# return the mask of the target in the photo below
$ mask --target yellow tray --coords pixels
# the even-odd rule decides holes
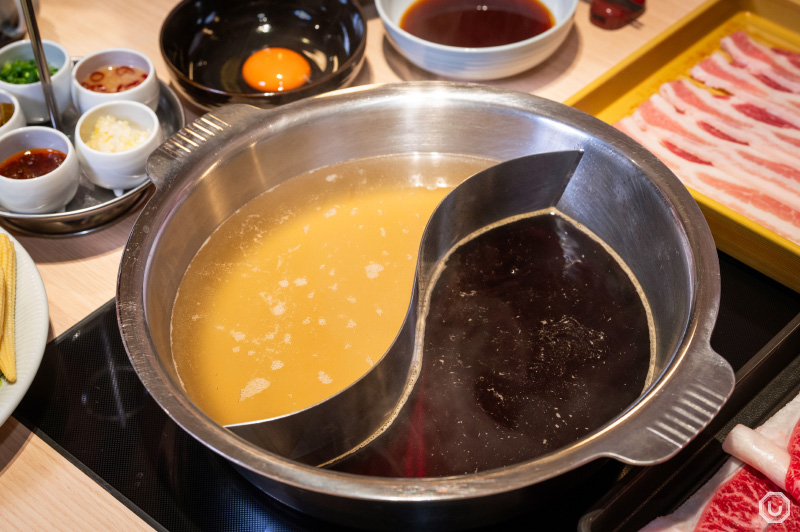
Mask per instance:
[[[800,0],[710,0],[565,102],[610,124],[630,114],[643,102],[657,92],[660,85],[668,81],[687,76],[692,66],[720,49],[719,43],[721,38],[738,30],[744,30],[760,42],[800,52]],[[796,291],[800,291],[800,246],[770,231],[704,195],[689,189],[698,203],[711,229],[717,248],[786,285]]]

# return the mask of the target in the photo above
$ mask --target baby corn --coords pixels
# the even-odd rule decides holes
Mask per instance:
[[[4,269],[0,266],[0,342],[2,342],[3,337],[3,333],[4,313],[6,305],[5,298],[5,274]]]
[[[6,273],[4,269],[0,266],[0,344],[3,340],[3,318],[5,314],[6,306]]]
[[[2,336],[0,336],[0,369],[9,382],[16,382],[15,337],[15,308],[16,286],[16,257],[13,242],[4,234],[0,234],[0,269],[3,273],[3,282],[4,292],[2,300],[3,305],[2,326]]]

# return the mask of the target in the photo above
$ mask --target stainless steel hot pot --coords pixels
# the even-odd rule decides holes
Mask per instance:
[[[431,526],[436,528],[474,526],[520,507],[539,503],[568,479],[579,479],[583,466],[605,456],[632,464],[651,464],[671,458],[713,418],[732,390],[734,379],[729,365],[708,346],[719,304],[719,271],[714,243],[700,210],[676,177],[648,151],[610,126],[572,108],[526,94],[473,85],[425,82],[351,89],[266,111],[244,106],[226,106],[194,122],[168,140],[150,158],[147,171],[158,188],[134,226],[122,258],[118,288],[118,317],[123,339],[133,365],[150,394],[181,427],[228,460],[266,492],[289,505],[322,518],[363,527]],[[213,230],[248,200],[288,178],[336,162],[378,155],[419,152],[462,154],[505,160],[529,154],[576,149],[584,151],[579,167],[556,207],[587,227],[617,251],[639,279],[651,306],[656,328],[656,379],[630,407],[609,423],[571,445],[531,461],[496,470],[458,477],[413,479],[387,479],[344,474],[308,466],[263,450],[210,420],[190,402],[178,383],[170,354],[169,322],[177,286],[190,260]]]

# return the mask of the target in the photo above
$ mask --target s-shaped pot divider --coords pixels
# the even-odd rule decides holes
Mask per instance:
[[[300,411],[279,417],[228,426],[230,430],[246,440],[266,450],[305,464],[318,465],[330,463],[366,445],[385,430],[403,406],[416,382],[421,366],[425,314],[423,308],[436,266],[460,240],[479,230],[502,220],[556,206],[581,161],[583,151],[576,150],[529,155],[500,163],[470,177],[449,193],[435,209],[423,233],[408,312],[392,345],[366,374],[350,386],[324,401]]]

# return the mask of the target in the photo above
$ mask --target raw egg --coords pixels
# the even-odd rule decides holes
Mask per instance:
[[[245,81],[252,88],[260,92],[275,92],[294,89],[300,87],[308,81],[311,73],[311,68],[307,59],[300,54],[292,50],[279,47],[273,47],[260,50],[252,54],[244,63],[242,67],[242,74]]]

